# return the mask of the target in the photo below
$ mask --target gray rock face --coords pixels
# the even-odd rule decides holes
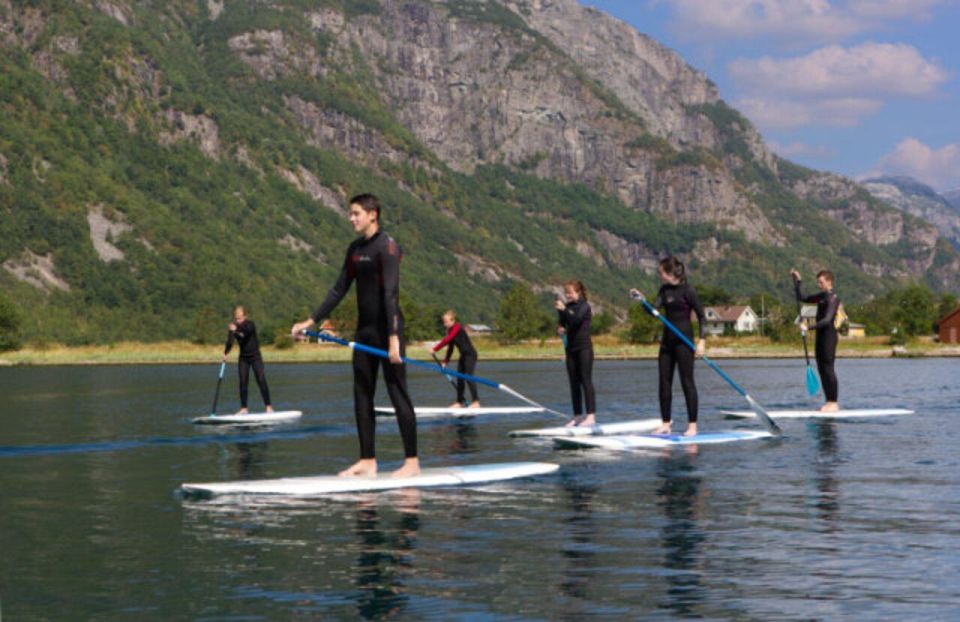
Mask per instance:
[[[956,209],[947,199],[939,195],[931,188],[909,177],[881,177],[873,179],[865,180],[862,184],[873,196],[889,205],[933,224],[941,235],[960,247],[960,210]]]

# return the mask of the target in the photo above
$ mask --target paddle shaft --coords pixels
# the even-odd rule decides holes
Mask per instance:
[[[439,365],[405,357],[401,357],[402,362],[423,368],[446,375],[478,383],[507,393],[531,405],[553,414],[566,418],[564,414],[546,407],[520,394],[506,385],[484,378],[470,375],[447,369]],[[302,334],[340,345],[385,359],[389,360],[390,356],[387,351],[362,344],[348,341],[321,332],[304,330]]]
[[[745,398],[757,414],[759,419],[771,433],[780,434],[780,429],[759,404],[723,370],[705,355],[700,358],[717,373],[738,393]],[[666,318],[643,297],[635,298],[640,301],[648,312],[658,319],[670,330],[688,347],[696,353],[697,348],[693,342]]]
[[[226,362],[222,362],[219,370],[218,379],[216,386],[215,393],[211,410],[211,416],[215,415],[218,401],[219,393],[222,382],[224,375]]]
[[[451,375],[444,373],[444,376],[456,390],[456,386],[457,388],[456,382]],[[438,366],[442,367],[446,370],[445,366],[441,364],[441,362],[437,356],[435,352],[430,352],[432,357]]]
[[[799,321],[802,323],[804,320],[802,316],[802,303],[798,288],[795,286],[795,291],[796,303]],[[810,363],[807,339],[807,331],[802,331],[802,339],[805,358],[807,366],[809,367]]]

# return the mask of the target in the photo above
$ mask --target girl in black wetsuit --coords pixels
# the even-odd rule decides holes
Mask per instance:
[[[664,329],[658,356],[659,380],[659,397],[662,425],[652,433],[657,434],[670,434],[671,428],[672,386],[674,369],[679,368],[681,383],[685,398],[689,421],[685,436],[697,435],[698,405],[698,395],[694,379],[694,358],[703,356],[705,352],[705,317],[703,308],[693,287],[687,283],[684,264],[678,258],[670,256],[660,261],[659,274],[662,285],[652,306],[656,308],[662,308],[664,317],[693,342],[691,312],[696,314],[699,326],[699,339],[696,343],[696,354],[669,329]],[[641,294],[636,290],[631,290],[631,294]]]
[[[816,331],[815,344],[815,354],[818,370],[823,388],[826,402],[819,410],[823,412],[834,412],[839,410],[838,397],[838,381],[834,367],[838,340],[838,334],[834,321],[840,305],[839,299],[833,290],[834,278],[833,273],[828,270],[821,270],[817,275],[817,284],[821,291],[816,294],[804,297],[801,292],[801,278],[798,270],[791,270],[797,298],[808,303],[817,303],[816,322],[810,328]],[[804,334],[808,328],[802,320],[799,327]]]
[[[574,417],[566,426],[595,425],[596,398],[592,380],[592,369],[594,358],[590,330],[592,311],[587,299],[587,292],[581,281],[571,280],[564,284],[565,301],[558,298],[555,302],[555,307],[558,312],[558,334],[564,337],[566,366],[570,383]],[[584,416],[584,405],[587,412]]]
[[[399,305],[399,270],[402,253],[396,242],[379,228],[380,207],[378,199],[370,194],[361,194],[350,199],[349,219],[359,237],[348,247],[342,271],[323,302],[310,318],[293,326],[291,331],[295,336],[327,317],[344,297],[355,280],[357,285],[358,322],[354,340],[358,343],[390,351],[388,361],[354,349],[353,356],[355,413],[361,450],[360,460],[339,474],[343,476],[368,476],[376,474],[374,398],[378,369],[382,362],[389,396],[395,410],[405,451],[404,465],[392,474],[396,477],[414,476],[420,472],[417,450],[417,436],[414,409],[405,381],[403,331],[403,318]]]
[[[265,408],[266,412],[273,412],[264,366],[259,346],[255,323],[246,317],[244,306],[237,306],[234,310],[234,321],[229,324],[228,334],[222,359],[225,362],[235,340],[239,346],[238,370],[239,376],[239,387],[241,407],[237,414],[248,414],[248,396],[249,371],[252,366]]]
[[[473,375],[476,367],[477,359],[477,353],[463,325],[456,321],[456,313],[452,310],[447,310],[442,317],[443,323],[448,332],[445,337],[431,349],[435,353],[447,346],[447,351],[442,364],[445,368],[449,363],[454,348],[458,349],[459,355],[457,371],[462,374]],[[476,408],[480,406],[476,383],[472,381],[468,382],[458,377],[456,385],[457,395],[457,401],[449,407],[458,408],[463,406],[465,402],[465,385],[469,387],[471,398],[470,408]]]

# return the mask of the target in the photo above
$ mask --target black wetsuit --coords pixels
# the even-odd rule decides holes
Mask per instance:
[[[239,351],[238,366],[240,399],[242,408],[247,408],[248,398],[249,370],[253,368],[255,376],[265,407],[271,406],[269,391],[255,325],[253,321],[247,319],[236,325],[236,329],[228,332],[224,355],[228,354],[232,348],[234,340],[239,344]]]
[[[698,394],[694,379],[694,368],[695,354],[683,341],[665,326],[658,357],[659,379],[659,397],[662,422],[671,422],[673,374],[675,368],[679,368],[681,384],[684,393],[689,423],[696,423],[698,419]],[[685,283],[675,285],[662,285],[653,304],[654,308],[662,308],[664,317],[693,342],[693,331],[691,319],[691,312],[696,314],[699,326],[699,338],[703,339],[705,332],[705,319],[704,310],[693,287]]]
[[[445,346],[447,350],[444,360],[445,365],[449,363],[454,347],[459,351],[459,357],[457,371],[462,374],[473,375],[476,367],[477,359],[477,353],[466,331],[460,323],[455,323],[449,330],[446,336],[433,348],[433,352],[437,352]],[[467,382],[462,378],[458,378],[456,383],[457,399],[460,403],[465,403],[465,385],[469,387],[472,402],[478,400],[477,384],[472,381]]]
[[[379,231],[369,239],[359,238],[348,247],[342,271],[321,305],[311,317],[318,323],[328,316],[347,293],[352,283],[356,281],[358,323],[354,339],[358,343],[385,350],[389,350],[389,337],[396,335],[400,340],[401,356],[405,353],[403,338],[403,319],[399,304],[399,270],[402,253],[396,242],[383,231]],[[407,458],[417,457],[417,439],[414,409],[405,381],[405,368],[403,364],[394,364],[373,355],[354,350],[353,356],[355,411],[362,459],[375,458],[375,423],[374,400],[378,370],[382,360],[388,393],[395,410]]]
[[[596,401],[592,378],[592,368],[594,357],[590,332],[592,313],[590,306],[585,300],[581,299],[576,302],[568,302],[563,311],[558,311],[559,325],[565,329],[566,342],[565,353],[566,364],[570,385],[574,416],[584,415],[584,405],[588,414],[596,413]]]
[[[816,303],[817,307],[815,324],[810,328],[816,331],[815,344],[815,354],[818,370],[823,388],[826,401],[835,403],[838,399],[838,381],[835,369],[835,361],[838,342],[838,334],[834,322],[840,303],[839,299],[833,290],[804,297],[800,291],[800,281],[795,281],[796,296],[805,303]]]

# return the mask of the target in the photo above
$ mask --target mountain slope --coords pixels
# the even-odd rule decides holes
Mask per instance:
[[[936,226],[941,235],[960,248],[960,209],[956,208],[944,197],[938,194],[930,187],[910,177],[898,176],[884,176],[862,181],[862,185],[875,197],[894,207],[926,221]]]
[[[404,285],[408,317],[427,305],[455,306],[470,320],[492,322],[500,294],[520,279],[545,295],[570,276],[586,280],[600,306],[622,311],[627,286],[653,287],[656,259],[668,252],[686,257],[697,279],[745,295],[761,290],[787,295],[782,276],[788,267],[834,267],[850,300],[881,292],[893,278],[921,278],[940,288],[957,286],[957,253],[930,225],[874,200],[850,181],[797,167],[771,156],[748,121],[721,101],[711,83],[676,55],[615,20],[567,0],[518,2],[337,0],[261,2],[137,2],[116,0],[0,2],[0,265],[0,288],[24,310],[28,337],[71,342],[204,336],[222,331],[222,318],[234,302],[244,302],[269,331],[281,330],[319,301],[336,274],[351,233],[343,215],[345,197],[364,190],[384,198],[386,226],[405,248]]]

